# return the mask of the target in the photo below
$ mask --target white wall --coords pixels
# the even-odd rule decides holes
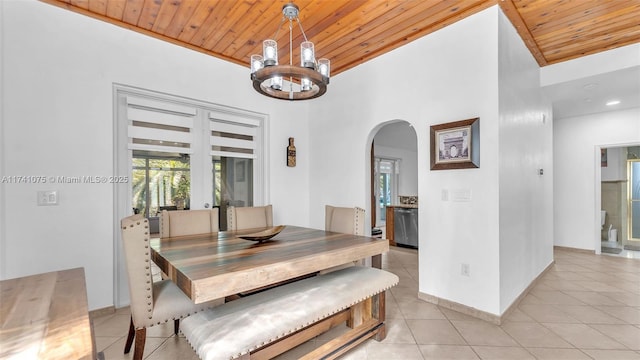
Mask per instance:
[[[539,66],[506,16],[500,12],[499,23],[499,84],[500,134],[499,139],[500,187],[500,313],[504,312],[522,292],[553,260],[553,165],[552,122],[550,105],[543,102],[541,95]],[[541,168],[544,175],[538,174]]]
[[[27,0],[1,2],[3,86],[2,99],[2,176],[57,176],[110,175],[113,171],[113,84],[118,83],[267,114],[270,118],[268,158],[270,192],[267,197],[274,206],[274,222],[307,226],[309,221],[307,212],[286,209],[306,209],[309,205],[309,135],[306,113],[309,104],[278,101],[258,95],[251,87],[247,68],[230,63],[40,2]],[[114,305],[114,240],[118,235],[113,202],[114,191],[111,185],[81,184],[4,184],[0,192],[5,195],[1,204],[0,273],[1,279],[75,267],[85,267],[90,310]],[[36,207],[37,190],[58,190],[60,202],[58,206]],[[296,137],[298,164],[294,169],[286,167],[285,150],[289,137]]]
[[[312,164],[310,182],[311,225],[322,227],[324,204],[363,206],[369,211],[369,147],[377,130],[394,119],[404,119],[414,126],[418,142],[418,162],[420,292],[451,300],[493,313],[499,312],[498,183],[498,88],[497,7],[493,7],[359,66],[332,79],[331,91],[311,105],[312,115],[310,121]],[[479,169],[429,171],[429,125],[480,117],[481,149],[481,165]],[[469,189],[473,193],[471,202],[444,202],[440,200],[442,189]],[[471,264],[471,278],[459,275],[462,262]]]
[[[622,146],[640,143],[640,107],[628,110],[608,112],[554,120],[554,217],[555,221],[554,234],[554,244],[559,246],[600,251],[600,148]]]
[[[400,171],[398,185],[398,196],[415,196],[418,192],[418,173],[417,152],[395,147],[390,147],[379,145],[375,145],[375,156],[380,157],[400,160]],[[399,198],[390,199],[392,204],[399,204]]]

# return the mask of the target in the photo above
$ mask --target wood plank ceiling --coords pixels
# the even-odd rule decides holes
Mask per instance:
[[[340,73],[498,3],[516,28],[540,66],[556,63],[634,43],[640,42],[640,0],[296,0],[295,4],[300,8],[300,19],[308,39],[315,44],[317,58],[324,57],[331,60],[332,76]],[[273,37],[282,18],[281,10],[286,0],[40,0],[48,3],[226,60],[248,66],[250,54],[262,54],[262,40]],[[286,23],[278,33],[279,57],[281,64],[289,61],[288,27]],[[300,63],[296,56],[302,36],[296,25],[293,32],[294,42],[294,64]]]

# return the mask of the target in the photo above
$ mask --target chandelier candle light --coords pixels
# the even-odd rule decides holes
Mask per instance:
[[[264,95],[275,98],[287,100],[303,100],[315,98],[324,94],[329,83],[330,69],[330,61],[326,59],[315,60],[315,53],[314,44],[308,40],[298,17],[299,9],[295,4],[290,3],[283,6],[282,12],[283,16],[279,26],[273,39],[263,41],[263,55],[252,55],[250,60],[251,70],[251,77],[254,89]],[[279,30],[287,18],[289,22],[289,65],[278,65],[278,48],[276,40]],[[304,40],[300,46],[300,66],[293,66],[293,20],[298,22]],[[288,79],[287,84],[283,83],[284,79]]]

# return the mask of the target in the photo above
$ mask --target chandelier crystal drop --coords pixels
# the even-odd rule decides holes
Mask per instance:
[[[314,44],[308,40],[298,17],[299,9],[295,4],[290,3],[283,6],[282,10],[283,16],[274,37],[263,41],[263,55],[253,54],[250,59],[251,79],[255,90],[264,95],[278,99],[291,100],[303,100],[315,98],[324,94],[329,83],[330,71],[330,60],[322,58],[316,61]],[[276,40],[279,30],[288,19],[289,26],[289,64],[280,65],[278,61],[278,46]],[[300,45],[300,66],[293,65],[293,25],[294,19],[298,24],[304,40]]]

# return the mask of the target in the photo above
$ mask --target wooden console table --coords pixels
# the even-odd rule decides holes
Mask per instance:
[[[57,271],[30,276],[0,281],[0,358],[49,359],[96,359],[94,340],[89,316],[84,271],[83,267],[67,270]]]

